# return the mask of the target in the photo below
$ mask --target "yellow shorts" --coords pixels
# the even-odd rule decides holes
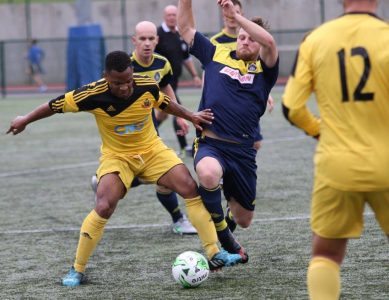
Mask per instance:
[[[139,177],[143,183],[155,183],[166,173],[175,166],[183,163],[182,161],[173,150],[168,148],[159,138],[149,151],[138,154],[127,155],[120,153],[113,153],[105,154],[100,157],[100,165],[96,172],[98,179],[107,174],[112,173],[118,173],[125,187],[129,190],[134,177]]]
[[[389,236],[389,190],[369,192],[350,192],[338,190],[330,187],[316,177],[313,192],[311,211],[311,227],[313,232],[324,238],[355,238],[360,237],[363,229],[363,217],[364,207],[366,203],[371,207],[379,224],[385,233]]]

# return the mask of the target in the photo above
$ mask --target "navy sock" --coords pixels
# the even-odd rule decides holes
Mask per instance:
[[[200,185],[199,189],[199,193],[203,200],[204,204],[208,211],[211,215],[212,219],[216,225],[224,220],[224,215],[223,208],[221,202],[221,190],[220,185],[214,189],[210,190],[205,188]]]
[[[184,148],[188,145],[187,143],[186,136],[178,135],[176,135],[180,146],[180,149],[186,149]],[[178,125],[176,119],[176,117],[174,117],[173,120],[173,125],[175,132],[176,132],[181,129]]]
[[[179,219],[183,217],[179,207],[177,196],[175,192],[172,192],[168,194],[164,194],[157,192],[156,193],[158,199],[165,208],[170,214],[174,223],[178,221]]]
[[[210,190],[200,186],[199,189],[199,193],[203,200],[205,206],[211,215],[213,221],[214,221],[217,233],[218,238],[223,248],[227,251],[231,253],[236,253],[240,249],[240,245],[236,241],[230,230],[224,217],[223,208],[221,202],[221,188],[219,185],[217,188]]]

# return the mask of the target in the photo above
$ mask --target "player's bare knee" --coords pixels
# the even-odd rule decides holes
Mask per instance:
[[[100,217],[105,218],[110,218],[110,217],[113,213],[115,209],[116,205],[112,205],[108,200],[103,197],[101,198],[97,196],[95,210]]]
[[[242,228],[247,228],[251,225],[252,221],[252,219],[240,218],[238,218],[234,217],[234,221]]]
[[[203,168],[202,170],[197,171],[198,178],[201,185],[202,186],[205,188],[210,189],[214,188],[220,184],[220,176],[214,172],[213,171],[213,170]]]
[[[179,194],[184,198],[193,198],[197,196],[198,194],[198,188],[197,184],[191,176],[188,176],[188,178],[185,178],[185,183],[178,189],[180,189],[180,193]]]

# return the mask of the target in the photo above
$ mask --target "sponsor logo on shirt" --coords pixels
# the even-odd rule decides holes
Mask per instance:
[[[116,110],[111,104],[107,109],[108,112],[112,112],[116,111]]]
[[[154,75],[154,80],[159,83],[160,79],[161,79],[161,76],[159,72],[156,72]]]
[[[257,69],[257,67],[255,63],[252,63],[248,66],[248,70],[251,71],[256,71]]]
[[[129,134],[134,132],[141,131],[144,127],[146,120],[147,122],[148,117],[148,115],[145,119],[140,122],[139,122],[132,124],[121,125],[115,126],[114,130],[116,134],[122,135]]]
[[[229,67],[225,66],[220,72],[220,73],[225,74],[231,78],[236,80],[240,82],[242,84],[252,84],[254,80],[254,74],[249,74],[241,75],[239,71],[240,70],[233,69]]]

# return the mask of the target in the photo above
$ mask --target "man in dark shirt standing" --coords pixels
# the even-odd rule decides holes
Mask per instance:
[[[155,51],[168,59],[171,65],[173,72],[173,77],[170,83],[176,95],[176,99],[180,104],[181,102],[177,95],[177,90],[179,78],[182,73],[182,65],[184,65],[192,76],[195,86],[201,86],[202,82],[196,70],[193,62],[189,54],[188,46],[181,38],[177,30],[177,7],[173,5],[167,5],[164,10],[163,23],[158,27],[157,32],[159,39],[158,45],[156,47]],[[189,146],[184,135],[177,135],[177,138],[180,145],[181,155],[185,155],[187,150],[191,151],[191,146]],[[175,132],[179,131],[181,129],[177,124],[175,117],[173,121]]]

